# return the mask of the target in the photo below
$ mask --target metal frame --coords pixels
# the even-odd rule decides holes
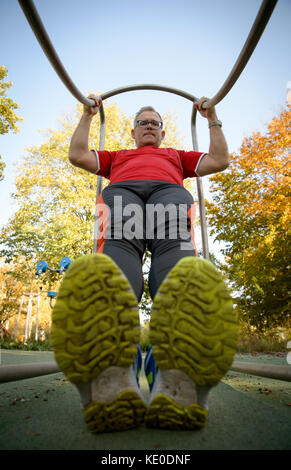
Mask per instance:
[[[242,72],[257,45],[264,30],[272,14],[278,0],[263,0],[260,8],[249,34],[238,58],[225,82],[215,96],[203,105],[204,109],[215,105],[223,99],[230,90],[237,80]],[[32,0],[18,0],[19,3],[38,41],[49,61],[64,84],[76,99],[82,103],[89,106],[95,106],[94,101],[85,97],[77,88],[69,76],[53,46],[35,6]],[[103,100],[125,91],[131,91],[137,89],[135,85],[121,89],[113,90],[102,95]],[[193,101],[192,95],[180,91],[178,94]],[[154,85],[156,90],[165,88]],[[152,85],[146,85],[147,89],[152,89]]]
[[[263,0],[261,6],[245,43],[227,79],[214,97],[202,105],[204,109],[212,107],[223,99],[237,81],[258,43],[276,5],[277,0]],[[96,102],[87,98],[80,92],[71,79],[58,56],[32,0],[18,0],[21,7],[39,43],[52,66],[63,83],[77,100],[87,106],[94,106]],[[126,92],[138,90],[155,90],[173,93],[191,101],[193,105],[191,120],[191,126],[193,149],[198,151],[198,144],[196,132],[196,116],[197,112],[194,105],[196,97],[184,91],[159,85],[145,84],[141,85],[134,85],[116,89],[100,95],[103,101],[108,98]],[[18,366],[0,366],[0,382],[4,382],[53,373],[59,372],[58,364],[52,363],[46,364],[34,364]],[[233,362],[231,370],[277,379],[291,381],[291,366],[284,366],[257,365],[245,363]],[[209,258],[209,254],[206,221],[202,183],[201,179],[197,177],[197,184],[202,235],[203,251],[204,258]],[[104,149],[105,139],[105,115],[103,106],[100,106],[100,149]],[[94,240],[93,251],[97,250],[98,221],[96,215],[94,227]],[[102,189],[102,178],[98,177],[97,188],[97,198]]]
[[[241,74],[253,52],[272,14],[278,0],[263,0],[261,6],[245,43],[228,77],[220,89],[214,97],[202,105],[204,109],[214,106],[223,99],[233,86]],[[87,106],[94,106],[96,102],[85,97],[78,89],[70,78],[57,53],[46,31],[42,21],[32,0],[18,0],[21,7],[39,43],[52,66],[64,84],[77,100]],[[101,95],[102,100],[104,100],[121,93],[132,91],[149,89],[170,92],[181,96],[193,102],[197,101],[196,97],[184,91],[159,85],[145,84],[141,85],[134,85],[112,90]],[[203,256],[209,260],[209,254],[207,230],[202,182],[200,178],[197,178],[197,188],[199,204],[200,218],[202,236]],[[191,126],[193,146],[194,150],[198,151],[198,146],[196,132],[196,109],[193,107]],[[101,121],[100,140],[100,150],[104,148],[105,136],[105,116],[103,107],[100,114]],[[97,252],[98,225],[97,212],[95,216],[94,231],[93,252]],[[97,184],[97,200],[102,188],[102,180],[99,176]]]
[[[0,383],[4,383],[14,381],[31,378],[39,376],[53,374],[61,372],[61,370],[55,361],[45,363],[39,363],[16,365],[4,365],[0,367]],[[291,382],[291,366],[287,366],[263,364],[258,364],[234,361],[230,369],[232,371],[279,380]]]

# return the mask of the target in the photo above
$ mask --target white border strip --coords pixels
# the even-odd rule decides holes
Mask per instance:
[[[97,174],[100,169],[100,163],[99,156],[98,152],[94,149],[91,149],[92,152],[95,152],[97,164],[97,171],[94,173]]]
[[[202,154],[199,158],[198,162],[197,163],[194,171],[199,178],[200,176],[197,170],[203,157],[208,154],[206,153],[202,153]]]

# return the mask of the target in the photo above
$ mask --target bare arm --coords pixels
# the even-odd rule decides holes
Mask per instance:
[[[209,150],[208,154],[203,157],[197,169],[199,176],[204,176],[210,174],[219,172],[225,170],[229,165],[229,155],[227,143],[225,139],[224,135],[220,126],[216,125],[209,128],[210,134],[210,143]],[[216,112],[214,107],[205,110],[201,107],[203,103],[209,99],[203,96],[199,101],[195,103],[195,107],[200,113],[203,117],[207,118],[208,122],[210,123],[217,120]]]
[[[97,161],[95,153],[89,150],[88,145],[88,141],[90,128],[92,119],[97,113],[102,102],[100,97],[99,99],[94,95],[90,95],[89,98],[94,99],[96,103],[96,106],[90,107],[84,106],[84,111],[79,123],[73,135],[70,143],[69,154],[69,160],[73,165],[86,170],[90,172],[94,173],[98,170]]]

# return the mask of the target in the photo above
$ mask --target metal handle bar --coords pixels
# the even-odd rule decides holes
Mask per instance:
[[[135,84],[137,85],[132,85],[118,88],[104,93],[101,96],[102,100],[104,100],[121,93],[140,90],[154,90],[167,92],[175,94],[187,99],[193,102],[199,99],[191,94],[176,88],[164,86],[153,84]]]
[[[212,107],[222,100],[230,90],[238,79],[257,45],[277,3],[277,0],[264,0],[262,4],[255,20],[246,41],[240,54],[229,75],[221,88],[213,98],[208,101],[204,102],[202,107],[205,109]]]
[[[211,99],[203,104],[203,108],[205,109],[213,106],[222,100],[230,90],[237,80],[242,72],[254,50],[269,20],[278,0],[263,0],[262,4],[249,34],[242,50],[235,64],[225,82],[216,95]],[[77,88],[69,76],[59,58],[47,33],[40,17],[32,0],[18,0],[21,7],[34,33],[49,61],[62,81],[76,99],[87,106],[95,106],[94,100],[86,98]],[[124,91],[129,91],[137,89],[138,85],[115,90],[102,95],[103,100]],[[193,101],[198,100],[191,95],[176,89],[175,93]],[[158,87],[154,84],[155,89],[167,91],[171,89],[165,90],[166,87]],[[152,89],[153,85],[142,85],[148,89]]]
[[[52,66],[59,77],[67,88],[78,101],[88,106],[95,106],[95,101],[87,98],[79,91],[69,76],[53,46],[35,6],[32,0],[18,0],[21,7],[39,43]]]

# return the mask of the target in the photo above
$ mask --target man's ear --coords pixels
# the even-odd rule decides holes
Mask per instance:
[[[131,131],[131,135],[132,139],[135,139],[135,129],[132,129]]]
[[[162,140],[164,140],[165,136],[165,132],[166,131],[162,130],[161,135]]]

